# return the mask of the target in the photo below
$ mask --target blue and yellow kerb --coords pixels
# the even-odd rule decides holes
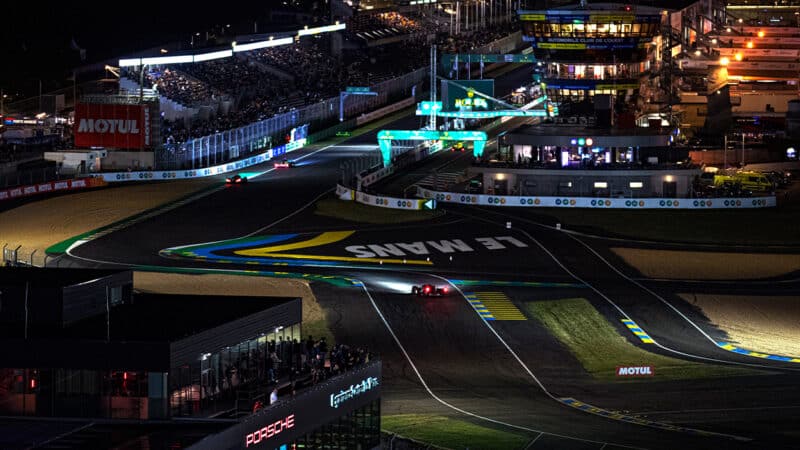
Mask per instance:
[[[642,343],[649,344],[653,344],[654,340],[637,325],[633,320],[629,319],[620,319],[632,333],[639,337]]]
[[[800,358],[778,355],[776,355],[758,352],[741,348],[731,343],[723,341],[717,341],[717,346],[725,350],[742,355],[754,357],[776,361],[796,363],[800,363]]]

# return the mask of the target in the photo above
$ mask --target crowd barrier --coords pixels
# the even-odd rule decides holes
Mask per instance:
[[[420,210],[424,209],[427,200],[419,199],[396,198],[392,197],[369,194],[345,187],[341,185],[337,185],[336,192],[337,197],[342,200],[351,201],[355,200],[358,203],[370,206],[393,209],[408,210]]]
[[[702,199],[682,198],[601,198],[557,196],[507,196],[445,192],[437,192],[417,186],[417,196],[427,199],[433,199],[439,202],[488,206],[517,207],[593,208],[598,209],[728,209],[767,208],[776,206],[776,196],[736,198],[706,198]]]
[[[212,176],[235,171],[262,163],[293,150],[301,148],[305,145],[306,139],[304,138],[297,141],[271,149],[257,155],[244,159],[202,169],[186,170],[143,171],[121,172],[112,172],[96,174],[92,177],[103,179],[106,182],[117,182],[140,181],[163,180],[198,178]]]
[[[24,186],[20,186],[4,190],[0,190],[0,200],[7,200],[35,195],[62,191],[84,189],[105,186],[106,182],[102,179],[88,178],[81,178],[77,179],[62,180],[42,183]]]

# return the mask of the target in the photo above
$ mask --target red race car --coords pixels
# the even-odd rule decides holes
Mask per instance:
[[[277,162],[274,163],[274,168],[290,168],[295,166],[296,165],[295,161],[291,160],[288,160],[284,159],[283,161]]]
[[[412,286],[412,295],[416,295],[422,297],[442,297],[448,293],[448,288],[444,286],[442,287],[437,287],[433,285],[429,284],[424,284],[420,286]]]
[[[247,183],[248,179],[238,174],[235,175],[231,177],[226,177],[226,184],[240,184]]]

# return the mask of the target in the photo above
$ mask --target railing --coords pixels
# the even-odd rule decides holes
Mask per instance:
[[[53,258],[45,253],[43,249],[33,249],[15,244],[5,243],[2,247],[2,266],[14,266],[37,267],[41,268],[46,266],[49,259],[52,260]]]

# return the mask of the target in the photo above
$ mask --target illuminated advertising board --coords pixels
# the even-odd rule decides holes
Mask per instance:
[[[149,109],[144,105],[98,104],[83,104],[79,103],[76,108],[74,128],[75,147],[96,147],[126,149],[137,149],[151,146],[151,134]]]
[[[533,22],[566,23],[570,24],[577,23],[660,23],[661,19],[660,15],[655,14],[639,15],[630,13],[610,11],[601,13],[591,14],[571,14],[567,11],[522,11],[518,14],[521,22]]]
[[[531,42],[531,46],[535,48],[548,49],[598,49],[602,50],[613,49],[625,49],[642,48],[646,45],[651,42],[650,38],[615,37],[597,38],[561,37],[532,37],[528,36],[526,41]]]
[[[285,448],[290,449],[295,440],[338,418],[366,405],[380,398],[381,363],[377,360],[369,363],[363,367],[317,384],[312,388],[298,391],[294,398],[278,398],[278,403],[266,407],[219,433],[208,436],[188,448],[192,450],[273,450]]]
[[[489,80],[442,80],[441,94],[443,111],[484,111],[492,109],[492,101],[485,96],[494,97],[494,80]],[[477,93],[484,94],[479,96]]]

